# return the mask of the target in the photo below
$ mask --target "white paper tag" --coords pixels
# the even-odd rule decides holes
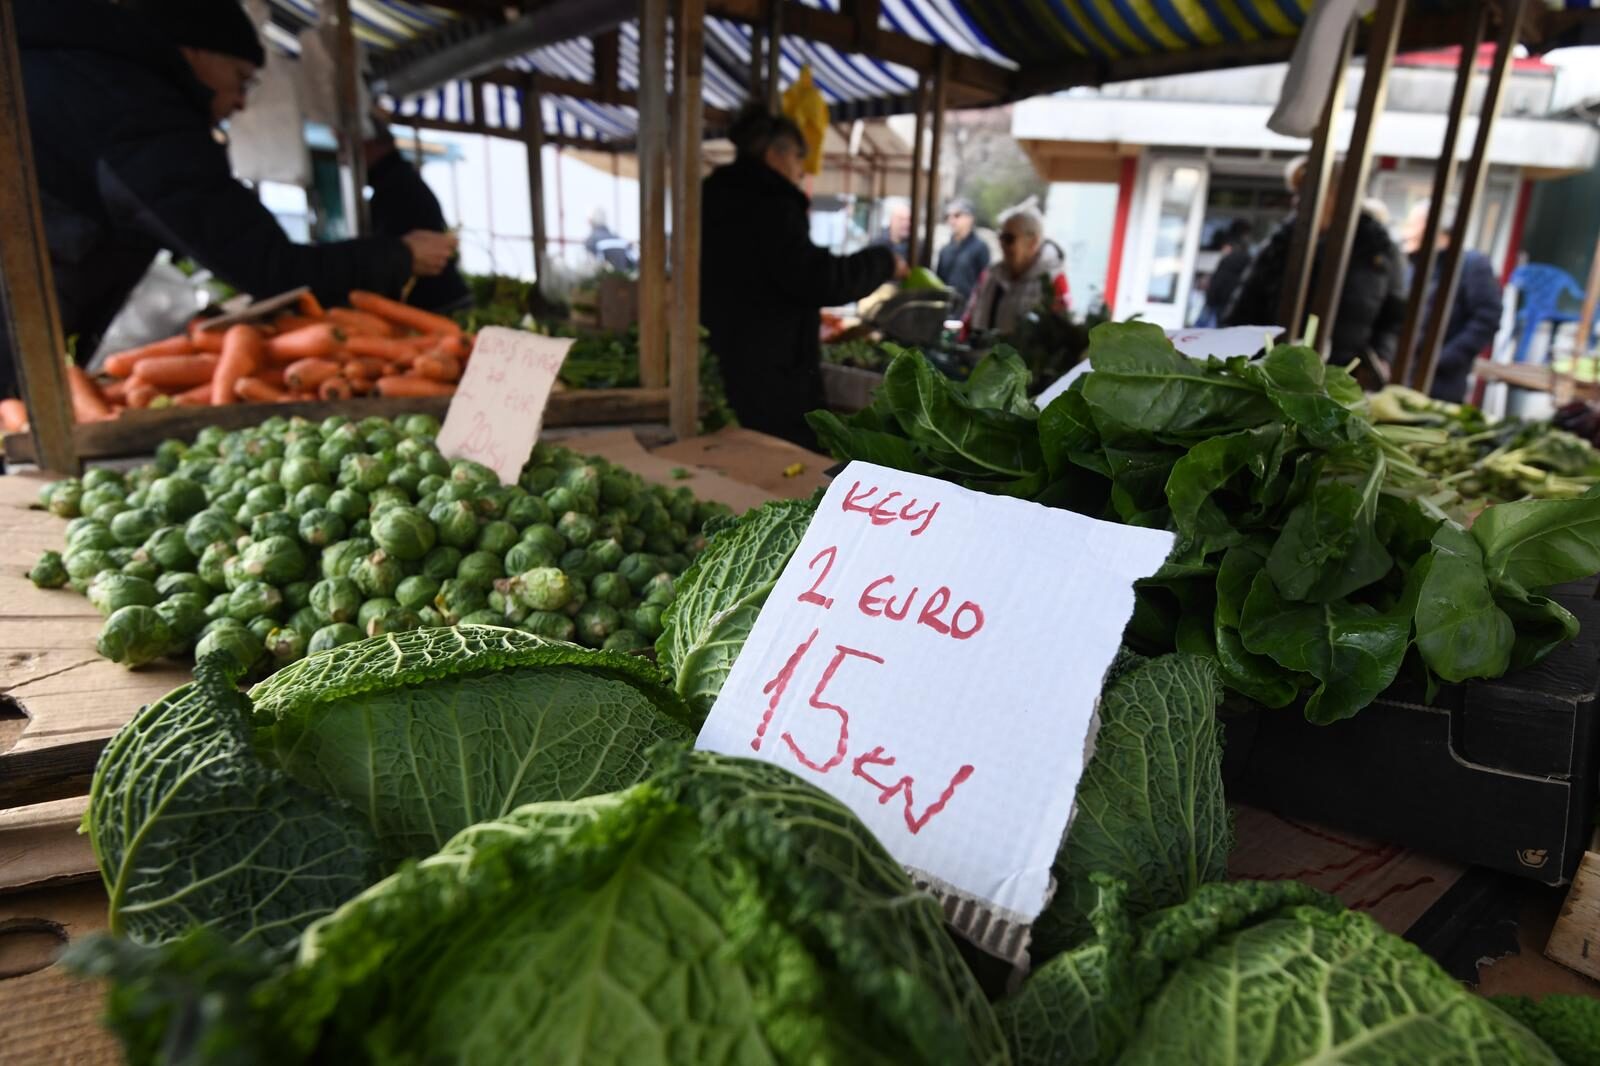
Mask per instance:
[[[1042,411],[1055,399],[1066,392],[1074,381],[1092,370],[1089,360],[1085,358],[1068,370],[1064,375],[1049,386],[1036,397],[1034,401],[1037,408]]]
[[[1175,542],[1171,533],[1107,523],[1020,500],[983,494],[930,478],[853,461],[832,483],[794,556],[775,585],[698,738],[699,748],[765,760],[795,772],[849,805],[899,862],[1025,923],[1036,917],[1046,901],[1051,867],[1071,810],[1098,697],[1134,604],[1133,582],[1158,570]]]
[[[482,328],[457,391],[451,401],[437,441],[439,450],[447,459],[464,458],[480,462],[497,472],[503,484],[515,484],[540,433],[543,415],[558,373],[574,340],[497,327]]]
[[[1190,358],[1203,359],[1210,357],[1254,356],[1265,348],[1266,344],[1283,333],[1283,328],[1275,326],[1240,326],[1208,329],[1167,330],[1167,336],[1177,350]],[[1035,398],[1035,406],[1041,411],[1070,387],[1073,381],[1092,370],[1089,360],[1085,358],[1076,364]]]

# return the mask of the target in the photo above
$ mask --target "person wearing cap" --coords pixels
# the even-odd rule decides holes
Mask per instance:
[[[947,206],[945,218],[950,231],[950,240],[941,250],[936,263],[936,275],[965,301],[975,289],[990,261],[990,251],[987,245],[974,231],[975,221],[973,205],[968,199],[958,197],[950,200]]]
[[[17,0],[15,17],[34,163],[62,328],[83,360],[95,351],[99,338],[161,248],[193,259],[236,288],[264,297],[306,284],[326,303],[343,302],[351,288],[398,295],[411,277],[439,275],[454,255],[455,237],[429,229],[307,247],[291,241],[253,191],[234,179],[218,127],[244,105],[266,55],[253,25],[234,0]],[[0,397],[14,391],[12,360],[0,350]],[[10,332],[0,327],[0,348]]]

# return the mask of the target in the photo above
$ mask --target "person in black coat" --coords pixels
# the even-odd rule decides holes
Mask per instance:
[[[749,108],[734,121],[728,134],[736,149],[736,159],[712,173],[703,184],[701,268],[701,320],[720,365],[729,401],[743,426],[814,448],[816,441],[803,416],[824,405],[820,364],[820,309],[862,298],[905,269],[904,263],[887,247],[873,246],[846,257],[835,256],[810,241],[809,201],[800,188],[806,150],[804,137],[792,120]]]
[[[265,55],[253,25],[233,0],[18,0],[13,6],[42,213],[63,332],[77,338],[76,353],[84,361],[161,248],[192,258],[234,287],[264,297],[307,284],[324,303],[342,303],[353,287],[397,295],[412,275],[438,275],[454,255],[455,237],[423,230],[317,246],[294,245],[255,194],[232,177],[227,152],[214,130],[240,109]],[[7,350],[10,329],[0,322],[0,396],[14,391],[14,369]]]
[[[1207,284],[1205,295],[1205,306],[1212,322],[1220,321],[1252,260],[1252,248],[1250,242],[1252,227],[1247,219],[1235,219],[1229,226],[1224,237],[1221,256]]]
[[[990,249],[974,231],[975,219],[972,203],[964,198],[955,198],[950,201],[946,211],[946,221],[950,229],[950,240],[941,250],[937,260],[936,273],[941,280],[959,295],[963,306],[974,291],[990,262]]]
[[[1499,329],[1503,307],[1501,287],[1490,258],[1478,251],[1466,248],[1462,256],[1460,277],[1437,360],[1430,395],[1434,398],[1454,403],[1465,402],[1467,383],[1477,356],[1491,345]],[[1430,202],[1426,198],[1410,209],[1402,230],[1402,245],[1415,270],[1425,231]],[[1433,276],[1429,279],[1425,316],[1430,314],[1435,299],[1443,255],[1434,257]],[[1441,227],[1438,239],[1441,249],[1449,240],[1449,231]],[[1448,205],[1443,217],[1447,220],[1454,218],[1455,210]]]
[[[1329,344],[1330,362],[1341,366],[1361,361],[1375,376],[1384,376],[1395,355],[1405,311],[1405,277],[1400,252],[1383,224],[1363,211],[1358,218],[1347,272],[1340,294]],[[1285,325],[1279,318],[1284,284],[1288,274],[1295,219],[1293,215],[1275,228],[1251,263],[1222,319],[1222,325]],[[1331,224],[1334,198],[1329,195],[1320,223],[1309,291],[1315,293],[1323,260],[1321,253],[1323,235]],[[1290,187],[1297,192],[1304,162],[1291,168]],[[1373,356],[1380,362],[1374,367],[1368,362]],[[1337,171],[1330,182],[1337,185]]]

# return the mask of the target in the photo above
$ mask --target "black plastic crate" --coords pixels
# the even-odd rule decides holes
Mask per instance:
[[[1296,707],[1228,716],[1226,775],[1231,796],[1273,811],[1386,840],[1473,865],[1489,867],[1550,884],[1565,883],[1587,847],[1597,796],[1597,691],[1600,687],[1600,608],[1594,579],[1561,587],[1550,595],[1579,618],[1580,635],[1535,667],[1495,681],[1446,686],[1428,703],[1421,685],[1399,682],[1354,718],[1327,726],[1310,725]]]

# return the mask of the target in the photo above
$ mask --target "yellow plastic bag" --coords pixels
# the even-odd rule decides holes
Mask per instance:
[[[821,92],[814,84],[811,68],[808,64],[802,67],[798,80],[782,93],[782,112],[797,124],[805,138],[807,147],[805,169],[808,174],[817,175],[822,169],[824,139],[829,122],[829,109]]]

